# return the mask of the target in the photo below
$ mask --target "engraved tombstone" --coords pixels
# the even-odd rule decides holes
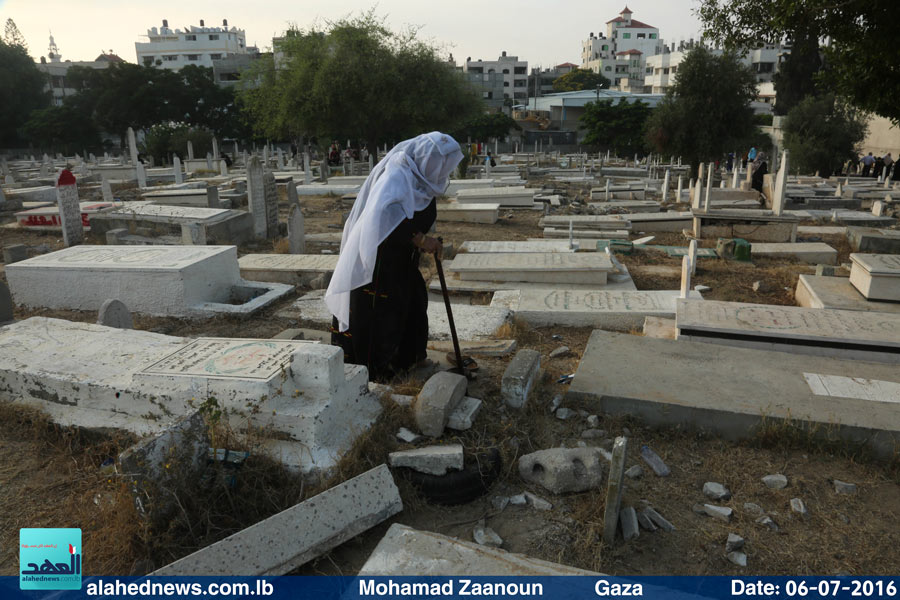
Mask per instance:
[[[289,250],[291,254],[305,254],[305,249],[304,218],[299,204],[291,201],[288,222],[288,228]]]
[[[67,247],[82,243],[84,238],[83,224],[75,177],[66,169],[62,169],[57,182],[57,198],[64,244]]]
[[[176,184],[183,184],[183,172],[181,159],[176,155],[173,158],[173,166],[174,180]]]
[[[266,205],[264,175],[262,166],[258,157],[254,156],[250,159],[247,169],[247,187],[249,211],[253,217],[254,235],[255,239],[265,239],[267,234],[267,228]]]
[[[278,232],[278,213],[277,186],[274,173],[268,171],[264,176],[265,219],[266,235],[267,238],[274,238]]]
[[[104,175],[101,175],[101,192],[103,201],[112,203],[114,200],[109,180],[104,173]]]

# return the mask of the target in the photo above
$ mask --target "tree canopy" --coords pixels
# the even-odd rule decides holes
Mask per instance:
[[[507,136],[511,130],[521,130],[521,127],[510,117],[504,113],[495,113],[487,114],[483,113],[478,115],[468,122],[464,127],[452,132],[455,139],[463,144],[468,138],[485,141],[491,138],[502,138]]]
[[[822,48],[826,68],[819,75],[831,90],[847,98],[858,107],[874,112],[900,123],[900,46],[897,42],[896,0],[876,0],[835,2],[831,0],[774,0],[763,3],[756,0],[701,0],[698,12],[704,26],[704,36],[713,41],[731,47],[753,47],[760,42],[777,42],[783,39],[806,46],[812,41],[827,40]]]
[[[799,103],[788,113],[783,127],[784,133],[784,144],[791,154],[791,166],[797,168],[802,173],[814,174],[817,170],[821,176],[827,177],[848,160],[856,156],[857,146],[865,136],[867,127],[863,116],[859,110],[848,106],[838,100],[832,94],[818,97],[810,96]]]
[[[460,73],[438,56],[435,48],[417,39],[415,30],[395,34],[369,12],[359,17],[340,20],[323,28],[314,26],[307,30],[291,29],[277,44],[274,58],[262,59],[242,76],[240,100],[258,134],[277,139],[321,138],[326,139],[365,139],[370,146],[391,140],[397,141],[431,130],[455,131],[484,110],[482,102]]]
[[[37,67],[24,46],[17,44],[10,44],[9,26],[10,20],[7,24],[6,40],[0,40],[0,115],[0,147],[13,147],[22,143],[21,129],[32,111],[46,107],[50,101],[50,95],[45,91],[46,77]]]
[[[751,102],[756,96],[756,81],[753,71],[742,64],[735,53],[727,52],[719,56],[702,47],[696,47],[689,52],[680,65],[676,81],[668,90],[666,96],[653,112],[647,124],[647,139],[656,150],[664,154],[681,155],[692,165],[692,172],[696,172],[700,163],[713,160],[734,149],[754,134],[756,129]]]
[[[621,98],[616,105],[610,100],[588,103],[582,116],[580,128],[588,131],[582,143],[602,149],[609,149],[626,154],[641,153],[645,150],[644,129],[651,112],[649,105],[641,101],[629,102]]]
[[[8,18],[4,28],[4,32],[3,41],[10,46],[20,46],[27,54],[28,50],[27,42],[12,18]]]
[[[609,89],[611,84],[610,80],[604,76],[587,69],[573,69],[573,70],[555,79],[553,83],[553,91],[558,92],[577,91],[586,89],[593,90],[599,85],[605,89]]]

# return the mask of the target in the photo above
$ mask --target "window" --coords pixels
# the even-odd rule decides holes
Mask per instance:
[[[164,60],[162,61],[169,61],[169,62],[173,61],[177,61],[178,57],[177,55],[163,55],[162,59]]]
[[[605,71],[609,72],[611,71],[611,67],[610,66],[606,66],[605,69]]]
[[[484,99],[492,99],[492,92],[486,91],[485,90],[482,94]]]
[[[631,33],[623,33],[623,39],[630,39],[631,37]]]
[[[196,35],[191,34],[189,35],[185,35],[185,41],[196,41]]]
[[[210,34],[209,36],[209,40],[212,41],[219,40],[219,35],[217,34]]]
[[[525,80],[515,80],[514,83],[514,87],[526,87],[527,85],[527,81]]]
[[[200,55],[198,54],[188,54],[190,55],[186,55],[186,60],[191,61],[196,61],[200,60]]]
[[[509,83],[508,81],[504,81],[503,84],[504,87],[509,87]]]
[[[156,58],[153,56],[146,56],[142,58],[144,66],[151,66]]]
[[[636,37],[638,38],[636,39],[645,39],[645,37],[646,37],[644,33],[638,33]]]
[[[608,45],[602,45],[601,48],[604,51],[608,51],[609,48]]]
[[[210,59],[213,60],[218,60],[222,59],[222,54],[217,54],[210,54]]]
[[[504,74],[508,74],[510,73],[509,69],[503,69],[502,73]]]
[[[650,33],[649,35],[649,39],[657,39],[657,34],[655,33]]]
[[[527,74],[526,69],[526,67],[522,66],[524,67],[514,67],[514,74],[526,75]]]

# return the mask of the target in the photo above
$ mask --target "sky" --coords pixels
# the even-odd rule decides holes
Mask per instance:
[[[136,62],[134,43],[152,27],[167,19],[171,28],[185,28],[204,19],[207,26],[219,26],[225,18],[229,24],[245,30],[248,44],[256,44],[261,50],[270,49],[272,37],[280,34],[292,23],[301,28],[373,9],[394,31],[411,25],[419,28],[419,37],[430,41],[452,53],[458,65],[467,58],[494,60],[504,51],[529,62],[530,67],[549,67],[566,62],[580,64],[581,43],[592,33],[605,32],[605,22],[616,17],[626,4],[626,0],[511,0],[505,2],[469,0],[382,0],[376,3],[349,0],[0,0],[0,22],[12,17],[27,41],[31,56],[36,59],[47,54],[51,31],[64,61],[93,60],[98,54],[112,50],[128,62]],[[699,37],[700,25],[693,12],[696,0],[627,0],[634,18],[660,28],[660,36],[667,43]]]

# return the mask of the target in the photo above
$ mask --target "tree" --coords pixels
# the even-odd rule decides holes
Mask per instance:
[[[858,146],[865,136],[867,127],[864,117],[861,112],[836,99],[833,94],[816,97],[808,97],[799,103],[788,113],[783,127],[784,135],[784,145],[790,152],[791,168],[797,167],[802,173],[812,174],[818,171],[821,176],[828,177],[835,170],[839,172],[842,165],[848,160],[855,157]]]
[[[763,3],[756,0],[701,0],[698,12],[704,26],[704,34],[712,41],[725,44],[729,47],[750,47],[761,41],[776,42],[786,38],[793,43],[825,39],[829,42],[822,48],[826,69],[818,76],[833,91],[848,98],[855,105],[900,123],[900,105],[896,100],[900,95],[900,47],[897,43],[896,4],[894,0],[847,1],[837,2],[830,0],[774,0]]]
[[[581,117],[581,129],[587,129],[587,134],[583,140],[584,144],[604,149],[611,149],[625,154],[642,153],[645,149],[644,130],[647,120],[652,112],[648,104],[640,101],[630,102],[621,98],[616,105],[611,99],[586,104],[584,113]]]
[[[430,130],[454,131],[482,111],[483,105],[463,77],[437,55],[435,48],[418,40],[413,30],[399,34],[389,31],[370,11],[359,18],[349,18],[328,25],[326,29],[288,30],[277,50],[285,59],[262,59],[243,74],[239,98],[257,132],[269,138],[299,140],[303,138],[342,139],[364,139],[372,147],[384,141],[397,141]]]
[[[506,137],[511,129],[518,130],[522,128],[510,117],[504,113],[493,113],[489,114],[481,114],[477,116],[460,129],[451,133],[461,143],[470,137],[475,140],[480,140],[485,141],[491,138],[501,138]]]
[[[23,132],[27,139],[46,152],[58,151],[68,155],[87,150],[101,150],[102,144],[99,130],[91,116],[81,111],[77,105],[67,103],[60,106],[53,106],[32,111],[23,128]]]
[[[665,97],[656,108],[647,123],[647,140],[660,153],[686,157],[695,175],[700,163],[717,159],[734,148],[743,140],[752,135],[755,127],[753,113],[750,103],[756,96],[756,85],[754,73],[742,64],[734,52],[727,52],[719,56],[702,47],[696,47],[689,52],[679,67],[676,83],[669,88]]]
[[[610,80],[604,76],[587,69],[575,69],[553,80],[553,90],[556,92],[561,92],[585,90],[595,90],[599,84],[602,88],[609,89],[611,84]]]
[[[32,111],[46,107],[50,100],[49,92],[45,91],[46,75],[39,70],[22,45],[11,45],[4,41],[0,41],[0,113],[0,147],[15,147],[23,142],[20,129]]]
[[[27,55],[28,47],[25,38],[21,33],[12,18],[8,18],[5,25],[3,42],[11,46],[17,46],[23,49]]]

